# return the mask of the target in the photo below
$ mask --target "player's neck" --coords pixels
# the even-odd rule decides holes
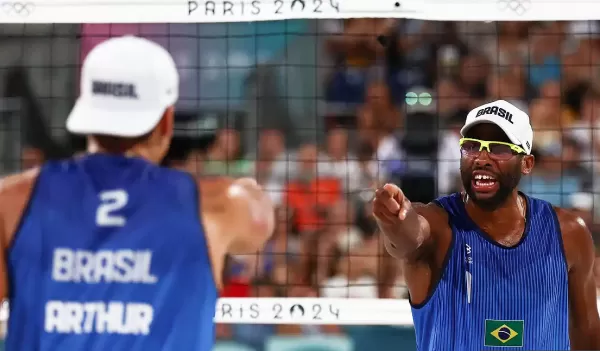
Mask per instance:
[[[474,201],[470,200],[468,196],[465,197],[465,206],[468,214],[480,226],[486,223],[488,223],[496,225],[504,222],[515,223],[524,219],[524,210],[520,204],[520,201],[518,192],[514,191],[501,205],[492,211],[486,210],[476,205]]]
[[[147,160],[151,162],[155,162],[152,157],[149,148],[134,146],[126,150],[112,150],[106,149],[102,147],[97,143],[90,141],[88,143],[87,152],[90,154],[99,154],[120,155],[124,157],[141,158]]]

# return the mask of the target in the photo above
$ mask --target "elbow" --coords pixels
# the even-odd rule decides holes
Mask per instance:
[[[253,231],[261,241],[261,245],[271,238],[273,234],[275,227],[275,212],[273,207],[269,202],[263,205],[265,206],[257,209],[257,213],[253,214]]]
[[[275,211],[273,203],[269,197],[256,183],[253,179],[242,178],[235,181],[233,185],[228,189],[228,193],[231,217],[230,219],[240,236],[244,238],[244,248],[261,249],[265,242],[270,238],[274,231],[275,223]]]
[[[251,220],[252,231],[259,242],[261,246],[272,237],[275,227],[276,219],[274,206],[267,194],[261,191],[255,198],[253,202],[250,206]]]

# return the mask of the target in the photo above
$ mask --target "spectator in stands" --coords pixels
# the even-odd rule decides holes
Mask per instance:
[[[291,224],[292,213],[283,207],[277,210],[277,220],[274,234],[265,247],[264,251],[258,258],[256,270],[256,274],[260,279],[260,285],[266,288],[273,288],[272,296],[288,296],[289,291],[300,282],[300,278],[296,273],[295,268],[300,260],[301,250],[301,238],[295,233]]]
[[[561,159],[562,147],[561,143],[558,143],[537,148],[537,152],[534,152],[536,157],[536,168],[530,177],[522,179],[520,187],[524,192],[533,196],[547,201],[556,206],[564,207],[568,208],[572,206],[570,199],[570,194],[581,192],[583,189],[583,181],[578,174],[572,174],[570,169],[565,169]]]
[[[327,41],[326,48],[334,62],[338,62],[338,67],[332,74],[327,87],[327,98],[331,101],[358,103],[363,102],[366,83],[372,80],[384,78],[386,62],[386,49],[378,41],[378,36],[390,34],[396,27],[398,21],[394,19],[387,19],[357,18],[334,22],[330,21],[327,30],[330,34]]]
[[[561,42],[560,38],[562,35],[561,24],[557,22],[544,22],[533,27],[530,31],[528,44],[530,53],[529,58],[529,83],[532,88],[537,91],[545,82],[560,79],[561,75]]]
[[[533,100],[529,109],[532,126],[536,135],[536,148],[539,147],[544,148],[549,147],[561,141],[563,122],[561,118],[561,106],[560,101],[551,96],[543,96]]]
[[[326,208],[339,201],[342,195],[342,186],[341,181],[331,173],[331,165],[326,162],[320,162],[322,156],[318,151],[316,144],[308,144],[303,146],[299,149],[295,160],[289,169],[289,182],[286,184],[284,192],[285,200],[284,204],[294,212],[294,223],[300,232],[309,231],[313,231],[319,229],[324,225],[325,221]]]
[[[495,67],[513,65],[521,65],[528,60],[528,30],[531,23],[523,22],[498,22],[497,25],[500,31],[494,36],[488,36],[479,43],[484,46],[482,50],[489,62]]]
[[[466,99],[466,105],[459,106],[469,110],[478,106],[487,103],[487,89],[486,78],[488,77],[491,67],[484,57],[474,54],[463,57],[459,65],[459,69],[457,81],[458,85],[462,94],[458,94],[459,96],[454,97],[451,90],[449,90],[444,100],[454,100],[459,103]],[[447,104],[449,101],[445,101]]]
[[[354,192],[360,189],[360,184],[362,175],[359,164],[354,153],[349,150],[349,139],[348,130],[341,128],[334,128],[328,132],[326,143],[326,154],[328,158],[327,162],[329,162],[331,166],[332,175],[338,178],[342,183],[346,193]]]
[[[438,114],[440,118],[445,118],[455,113],[458,109],[470,110],[472,103],[469,94],[464,90],[464,86],[452,79],[443,79],[438,81],[435,87],[436,91],[435,95]]]
[[[204,174],[220,175],[243,176],[250,174],[252,165],[249,161],[242,158],[241,142],[239,133],[236,129],[227,128],[219,131],[217,135],[217,139],[214,145],[209,152],[207,161],[204,166]]]
[[[364,105],[359,109],[369,111],[374,115],[375,121],[380,133],[384,133],[393,131],[402,125],[402,116],[400,111],[393,101],[391,97],[389,89],[386,83],[382,81],[374,81],[368,86]]]
[[[435,56],[437,59],[437,78],[455,78],[460,74],[461,66],[461,61],[468,53],[468,48],[461,40],[458,34],[456,23],[452,22],[442,22],[440,30],[433,40],[436,48]]]
[[[598,117],[600,113],[600,98],[595,92],[590,90],[583,96],[579,113],[579,119],[571,125],[568,131],[568,135],[582,144],[582,158],[583,164],[595,174],[600,174],[598,164],[600,161],[600,120]]]
[[[437,157],[437,190],[439,196],[447,195],[462,189],[462,183],[460,179],[460,158],[461,156],[459,142],[460,144],[460,130],[463,125],[469,110],[460,109],[456,111],[453,115],[447,118],[445,126],[441,125],[439,141],[439,149]]]
[[[268,181],[272,179],[273,171],[276,166],[276,163],[287,164],[287,154],[285,148],[285,137],[281,131],[273,129],[266,130],[261,130],[258,140],[258,146],[256,152],[256,159],[254,163],[254,172],[259,183],[267,186],[268,191],[269,187]]]
[[[597,34],[598,24],[596,21],[577,21],[569,24],[568,27],[572,34],[566,38],[563,44],[562,73],[561,78],[561,84],[566,91],[573,89],[580,85],[584,84],[591,88],[598,89],[599,84],[600,73],[595,63],[600,59],[600,46],[598,46]]]
[[[377,40],[378,36],[390,33],[397,26],[397,20],[393,19],[356,18],[342,20],[336,29],[332,25],[329,30],[330,34],[335,34],[330,36],[327,43],[327,47],[331,55],[340,63],[344,63],[348,66],[366,68],[372,66],[384,52],[384,49]]]
[[[560,176],[574,176],[581,180],[583,190],[590,191],[593,189],[593,175],[590,169],[587,168],[581,163],[582,157],[583,144],[578,140],[565,134],[563,137],[561,157],[562,156],[561,162],[563,169],[563,174]]]
[[[365,104],[358,109],[358,129],[359,135],[363,141],[370,143],[375,149],[375,158],[380,162],[379,167],[383,172],[390,173],[392,168],[397,167],[403,155],[398,137],[403,121],[400,110],[391,102],[388,89],[383,83],[374,83],[370,88],[368,97]]]
[[[361,141],[357,148],[357,157],[359,170],[358,173],[358,189],[374,189],[387,178],[386,174],[380,169],[376,159],[374,158],[375,154],[375,150],[371,144],[365,141]]]
[[[391,73],[390,85],[395,96],[399,96],[401,101],[403,99],[408,87],[413,86],[431,86],[435,84],[435,78],[437,70],[437,66],[435,50],[435,44],[432,39],[431,33],[437,33],[440,25],[438,22],[434,22],[411,19],[402,19],[397,27],[395,35],[391,36],[390,38],[395,46],[391,52],[395,54],[390,64],[390,75]]]
[[[527,108],[526,85],[522,76],[513,73],[499,68],[488,78],[487,85],[487,89],[489,96],[489,100],[502,99],[506,100],[518,107],[527,113],[528,108]]]
[[[300,243],[297,236],[292,235],[289,220],[291,215],[286,209],[278,208],[276,212],[276,225],[274,234],[265,246],[264,251],[259,254],[244,255],[230,260],[230,267],[227,285],[221,296],[226,297],[278,297],[293,296],[293,289],[297,284],[299,278],[295,273],[295,268],[299,261],[300,249]],[[260,351],[265,349],[268,338],[276,333],[276,327],[271,325],[250,325],[236,324],[231,326],[232,338],[241,343],[253,347],[255,351]],[[308,293],[304,291],[302,297],[309,297]]]

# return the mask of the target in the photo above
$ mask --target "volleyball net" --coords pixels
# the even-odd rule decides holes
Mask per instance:
[[[0,171],[5,174],[38,165],[45,160],[82,153],[85,141],[65,133],[65,119],[77,96],[80,64],[94,46],[110,37],[132,34],[156,41],[171,52],[178,66],[181,82],[174,143],[167,157],[169,164],[197,175],[255,176],[278,205],[276,232],[262,252],[227,258],[224,287],[214,320],[226,326],[218,330],[218,339],[234,341],[237,348],[259,350],[273,338],[308,333],[347,338],[332,349],[358,348],[356,338],[360,333],[377,342],[377,326],[411,327],[412,322],[402,268],[385,252],[369,209],[374,187],[389,181],[399,184],[411,200],[423,202],[460,190],[458,131],[470,109],[496,99],[506,99],[529,113],[535,130],[536,173],[521,182],[522,191],[579,213],[596,238],[600,216],[598,172],[600,85],[600,23],[585,16],[600,12],[600,5],[590,2],[482,1],[459,4],[448,1],[367,2],[346,0],[137,2],[130,0],[122,2],[3,2],[0,11],[0,29],[1,156]],[[208,159],[197,159],[197,150],[209,148]],[[414,346],[402,335],[407,350]],[[352,326],[367,328],[358,333]]]

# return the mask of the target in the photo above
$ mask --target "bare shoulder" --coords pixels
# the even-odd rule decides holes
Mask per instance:
[[[225,206],[227,199],[225,195],[229,187],[233,183],[233,179],[228,177],[208,177],[206,178],[201,178],[197,180],[198,184],[201,207],[202,212],[211,211],[218,211],[223,210],[222,206]]]
[[[0,179],[0,215],[2,222],[2,239],[5,247],[10,244],[19,224],[20,220],[27,205],[39,173],[39,168],[35,168],[27,171],[7,176]]]
[[[554,209],[557,215],[562,237],[566,257],[570,268],[585,259],[590,255],[594,256],[594,249],[593,240],[590,232],[582,218],[571,211],[556,207]]]
[[[199,187],[201,196],[209,197],[220,194],[226,191],[227,187],[233,183],[233,179],[228,177],[208,177],[204,178],[200,178],[197,180]]]

